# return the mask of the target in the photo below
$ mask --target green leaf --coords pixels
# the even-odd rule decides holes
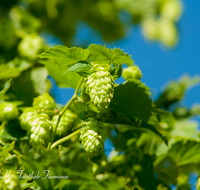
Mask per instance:
[[[52,61],[48,60],[50,61],[43,61],[42,64],[44,64],[47,69],[50,76],[53,77],[53,78],[58,86],[61,87],[69,87],[76,88],[80,79],[80,75],[74,72],[68,72],[64,74],[63,73],[69,68],[62,68],[60,67]]]
[[[166,143],[164,144],[168,145],[168,140],[159,128],[153,125],[147,124],[149,123],[142,122],[142,125],[141,123],[140,127],[145,128],[151,131],[152,131],[160,137],[161,137],[161,139]]]
[[[16,58],[12,60],[7,63],[10,67],[15,67],[19,69],[21,71],[23,71],[31,67],[33,65],[31,63],[26,61],[27,60],[22,60],[17,57]]]
[[[1,147],[0,145],[0,160],[1,162],[4,161],[5,158],[9,156],[9,151],[10,151],[14,148],[15,144],[15,141],[13,141],[13,142],[9,144],[8,142],[5,146]]]
[[[47,50],[43,53],[38,56],[42,59],[45,58],[47,58],[54,62],[60,66],[62,67],[66,67],[68,66],[87,59],[89,54],[89,50],[88,49],[84,49],[76,47],[68,48],[69,47],[59,45],[53,48],[51,48]]]
[[[152,101],[149,97],[149,93],[148,90],[150,89],[138,80],[130,80],[118,86],[114,89],[114,96],[109,107],[114,109],[115,111],[120,112],[130,119],[131,120],[135,118],[136,117],[141,120],[148,122],[149,119],[152,114],[153,110],[153,106]]]
[[[185,139],[190,140],[188,139],[194,140],[198,140],[199,138],[200,131],[199,133],[198,129],[199,123],[196,121],[192,121],[185,119],[181,119],[183,120],[177,120],[175,125],[172,131],[171,132],[171,136],[177,139]]]
[[[159,179],[168,184],[173,183],[175,184],[178,176],[178,169],[175,162],[174,161],[170,156],[168,156],[162,155],[164,156],[159,156],[154,163],[154,172],[157,174],[158,178]]]
[[[23,71],[19,77],[15,78],[12,79],[12,84],[6,95],[6,99],[7,97],[9,101],[20,101],[24,102],[24,106],[31,106],[32,104],[33,98],[39,93],[36,93],[34,87],[33,88],[33,83],[31,79],[31,75],[32,69],[28,69],[24,71]]]
[[[111,72],[111,74],[114,78],[115,80],[119,78],[122,74],[122,65],[117,65],[119,66],[115,66]]]
[[[44,94],[46,92],[47,86],[47,80],[48,72],[46,68],[44,67],[36,67],[38,68],[34,68],[31,72],[31,76],[30,76],[33,83],[33,86],[35,90],[38,94]]]
[[[8,79],[4,85],[4,87],[2,91],[0,91],[0,100],[1,100],[10,87],[11,83],[10,85],[11,80],[11,78],[9,81]]]
[[[90,54],[89,56],[91,60],[93,63],[94,64],[112,64],[113,58],[114,58],[114,54],[113,54],[111,49],[107,48],[104,46],[93,44],[92,44],[87,48],[90,50]]]
[[[123,50],[121,50],[118,48],[114,49],[113,48],[112,52],[114,55],[114,57],[113,62],[117,64],[118,65],[124,64],[124,63],[128,65],[128,66],[133,65],[133,59],[132,61],[131,56],[126,53],[123,52]]]
[[[176,165],[180,167],[181,166],[192,164],[195,164],[200,163],[200,143],[197,141],[179,141],[172,145],[171,149],[169,150],[168,155],[169,155],[173,158],[176,163]]]
[[[89,71],[93,68],[92,65],[85,61],[81,61],[83,62],[79,62],[75,64],[66,71],[70,71],[75,72],[82,76],[87,76],[93,72],[91,71]]]
[[[15,67],[10,67],[9,65],[5,64],[1,64],[0,67],[0,80],[11,78],[19,76],[21,72],[20,69],[19,69]]]
[[[172,114],[172,113],[169,112],[161,109],[157,109],[156,111],[157,115],[157,117],[161,125],[164,124],[162,125],[166,125],[162,127],[166,128],[173,128],[175,124],[175,119]]]

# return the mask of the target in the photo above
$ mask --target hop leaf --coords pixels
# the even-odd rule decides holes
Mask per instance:
[[[37,115],[37,112],[35,108],[31,107],[30,108],[26,108],[22,114],[21,114],[19,118],[20,122],[21,128],[25,130],[28,130],[28,125],[29,127],[28,123],[33,117]]]
[[[77,119],[78,119],[77,115],[70,111],[71,110],[66,110],[62,117],[61,118],[58,126],[56,132],[56,134],[60,136],[62,135],[62,136],[66,135],[69,130],[75,125]],[[58,118],[58,116],[54,116],[52,122],[53,120],[54,125],[55,124]]]
[[[110,71],[97,71],[93,73],[87,78],[86,87],[86,93],[88,93],[90,97],[91,102],[97,107],[99,111],[101,111],[107,108],[109,105],[113,97],[114,91],[114,84],[115,84],[113,76],[108,72]]]
[[[132,79],[138,79],[142,78],[142,73],[138,66],[129,66],[129,67],[124,69],[122,75],[125,80]]]
[[[105,125],[101,122],[97,121],[93,119],[91,121],[85,122],[84,123],[81,129],[80,134],[80,140],[81,140],[85,150],[89,155],[90,157],[97,156],[101,149],[103,149],[105,140],[106,140],[106,130]]]
[[[44,94],[39,96],[35,98],[34,99],[33,103],[33,107],[35,107],[35,109],[40,110],[53,110],[57,107],[56,106],[54,99],[47,93]]]
[[[52,132],[52,126],[50,122],[47,118],[46,116],[37,115],[30,120],[28,124],[28,134],[30,138],[30,140],[29,138],[31,144],[36,145],[40,144],[47,145],[50,140],[51,140]]]
[[[20,187],[19,182],[16,175],[12,173],[10,173],[10,175],[7,174],[3,176],[3,182],[6,189],[7,190],[20,190]]]
[[[12,120],[16,118],[17,118],[19,113],[17,108],[14,104],[5,102],[1,102],[3,103],[0,103],[0,121],[7,121]]]

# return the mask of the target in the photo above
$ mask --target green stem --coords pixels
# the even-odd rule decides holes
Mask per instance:
[[[54,148],[60,144],[61,144],[72,138],[73,136],[77,135],[80,131],[80,129],[78,129],[78,130],[65,137],[60,139],[54,143],[52,144],[51,149]]]
[[[78,97],[78,91],[84,79],[84,77],[81,77],[81,78],[76,88],[74,95],[72,97],[62,110],[59,114],[59,116],[55,125],[55,129],[52,140],[49,144],[47,150],[49,150],[51,146],[51,145],[53,142],[56,134],[57,128],[59,124],[60,120],[62,116],[69,107]]]

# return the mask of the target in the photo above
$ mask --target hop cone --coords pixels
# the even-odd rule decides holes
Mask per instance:
[[[34,97],[33,106],[34,107],[38,110],[53,110],[57,107],[56,106],[54,99],[47,93],[44,94],[39,96],[35,98]]]
[[[42,50],[44,43],[42,38],[37,35],[33,34],[25,36],[19,44],[18,49],[21,56],[29,59],[30,60],[36,59],[36,57]]]
[[[175,22],[180,18],[182,11],[182,4],[180,0],[169,0],[165,1],[160,1],[162,2],[161,7],[161,16]]]
[[[176,24],[171,21],[167,19],[161,19],[159,22],[159,38],[162,44],[163,43],[166,47],[170,47],[169,48],[174,46],[174,44],[175,46],[178,40],[178,35],[177,30],[175,25]]]
[[[73,127],[77,119],[78,119],[76,114],[72,113],[70,110],[66,110],[62,117],[61,118],[58,126],[56,132],[56,134],[60,136],[62,135],[62,136],[66,135],[69,130]],[[58,118],[58,116],[54,116],[52,121],[55,123],[53,124],[55,124]],[[55,128],[55,125],[54,126]]]
[[[19,119],[20,119],[21,128],[25,130],[28,130],[28,125],[29,127],[28,123],[33,117],[37,115],[37,112],[35,108],[31,107],[30,108],[26,108],[22,114],[21,115]]]
[[[95,120],[90,120],[92,121],[87,122],[86,121],[81,129],[80,133],[80,137],[79,137],[82,142],[83,145],[85,150],[89,155],[90,157],[97,156],[97,155],[104,146],[104,143],[106,139],[106,129],[103,123]]]
[[[20,187],[19,182],[17,178],[17,177],[19,177],[14,174],[9,174],[11,175],[7,175],[3,176],[3,180],[4,186],[5,186],[7,190],[20,190]]]
[[[52,134],[52,126],[45,116],[44,116],[39,115],[34,117],[29,121],[28,126],[28,134],[30,138],[30,143],[35,145],[40,144],[47,145],[50,140],[51,140]]]
[[[122,75],[125,80],[132,79],[138,79],[142,78],[142,73],[139,68],[140,67],[135,66],[131,66],[129,67],[124,69]]]
[[[93,73],[88,77],[86,85],[86,93],[88,93],[90,97],[91,102],[97,107],[99,111],[106,109],[109,105],[113,97],[114,91],[114,79],[112,75],[107,71],[97,71]]]
[[[3,103],[0,103],[0,121],[7,121],[15,119],[18,117],[18,110],[16,106],[10,103],[5,102],[1,102]]]
[[[147,18],[149,19],[146,19],[143,21],[141,27],[142,25],[142,32],[143,34],[147,39],[154,40],[154,41],[158,39],[159,35],[158,21],[156,19],[152,18]]]

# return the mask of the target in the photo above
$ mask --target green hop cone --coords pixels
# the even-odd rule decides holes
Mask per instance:
[[[132,79],[138,79],[142,78],[142,73],[138,66],[130,66],[127,68],[123,69],[123,71],[122,75],[125,80]]]
[[[88,76],[86,84],[86,93],[88,93],[90,97],[91,102],[97,107],[99,111],[101,111],[107,108],[109,105],[113,97],[114,91],[114,84],[115,84],[113,76],[108,72],[110,71],[97,71]]]
[[[30,59],[28,60],[32,60],[36,59],[36,56],[42,51],[44,44],[44,40],[39,36],[35,34],[33,34],[25,36],[19,44],[18,49],[21,56]]]
[[[16,174],[10,173],[9,175],[7,174],[3,176],[3,183],[6,190],[20,190],[19,180],[16,178],[19,176],[14,175]]]
[[[30,138],[30,144],[35,145],[42,144],[46,146],[51,139],[52,135],[52,129],[53,129],[52,125],[48,119],[47,119],[48,117],[44,115],[37,115],[30,120],[28,124],[28,135]]]
[[[17,108],[14,104],[5,102],[1,102],[3,103],[0,103],[0,121],[7,121],[12,120],[17,118],[19,113]]]
[[[178,41],[178,33],[175,25],[174,22],[171,21],[167,19],[160,19],[159,24],[159,31],[158,29],[159,35],[159,39],[162,44],[167,47],[170,48],[176,45]]]
[[[89,155],[90,157],[97,156],[101,149],[103,149],[105,140],[106,140],[106,130],[105,125],[101,122],[97,121],[93,119],[94,120],[92,120],[88,122],[84,122],[84,123],[80,131],[80,135],[79,139],[80,139],[83,145],[85,150]]]
[[[29,127],[28,123],[33,117],[37,115],[37,112],[35,108],[31,107],[30,108],[26,108],[22,114],[21,114],[19,118],[20,122],[21,128],[25,130],[28,130],[28,125]]]
[[[158,21],[154,18],[147,18],[149,19],[145,19],[142,23],[141,25],[142,27],[142,32],[143,34],[147,39],[156,41],[157,40],[159,35],[158,30]]]
[[[39,96],[35,98],[34,97],[33,103],[33,107],[38,110],[53,110],[57,107],[56,106],[54,99],[47,93],[44,94]]]
[[[161,8],[161,15],[166,18],[172,21],[177,21],[180,17],[182,13],[182,4],[180,0],[164,0],[166,1],[162,1]]]
[[[78,118],[76,114],[75,114],[69,110],[66,110],[64,114],[63,114],[61,118],[58,126],[56,131],[56,135],[63,136],[65,136],[68,132],[75,124]],[[57,116],[54,116],[52,121],[54,124],[54,128],[55,126],[55,124],[58,118],[58,114]]]

